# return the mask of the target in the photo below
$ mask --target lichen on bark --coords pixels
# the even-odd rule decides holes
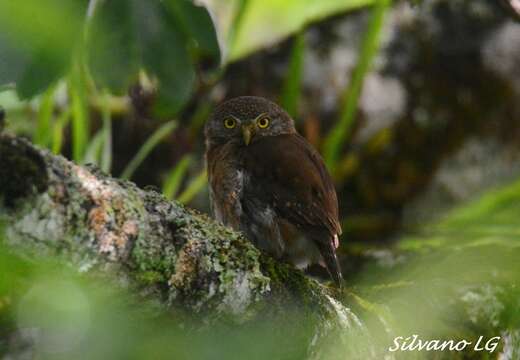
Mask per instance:
[[[159,300],[165,309],[180,308],[194,314],[203,315],[205,323],[225,319],[238,324],[267,316],[283,317],[289,307],[306,316],[312,329],[309,333],[308,344],[315,344],[335,331],[363,327],[356,316],[333,297],[332,291],[288,265],[280,263],[261,253],[242,235],[217,223],[206,216],[175,202],[168,201],[158,192],[141,190],[133,183],[112,178],[93,167],[83,167],[34,146],[26,140],[7,135],[0,135],[0,220],[5,223],[5,242],[15,250],[30,254],[58,256],[81,272],[101,271],[111,275],[123,285],[138,289],[142,293]]]

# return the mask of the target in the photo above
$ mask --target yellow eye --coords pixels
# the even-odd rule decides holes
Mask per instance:
[[[264,129],[268,127],[270,123],[270,119],[267,117],[261,117],[257,122],[258,127]]]
[[[232,118],[228,118],[224,120],[224,126],[229,129],[233,129],[236,125],[236,121]]]

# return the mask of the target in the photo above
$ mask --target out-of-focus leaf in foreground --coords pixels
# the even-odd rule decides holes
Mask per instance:
[[[379,337],[383,347],[390,347],[395,336],[407,337],[417,333],[422,339],[465,339],[476,341],[480,335],[489,337],[502,336],[502,346],[506,347],[505,337],[520,330],[520,237],[520,181],[501,189],[489,192],[480,198],[447,214],[438,222],[418,230],[415,235],[406,236],[398,242],[393,250],[380,254],[378,264],[366,268],[356,281],[356,292],[376,305],[370,309],[379,320],[379,327],[383,323],[387,330],[386,335]],[[509,341],[507,350],[520,355],[520,343]]]
[[[185,36],[193,40],[194,50],[201,56],[208,56],[216,59],[220,59],[220,50],[217,38],[216,30],[214,26],[211,18],[207,10],[201,6],[196,6],[191,0],[166,0],[165,2],[168,9],[172,14]]]
[[[302,359],[306,353],[305,335],[309,328],[295,316],[295,321],[283,324],[273,319],[257,322],[244,328],[236,324],[217,324],[203,330],[196,325],[195,319],[180,312],[171,311],[165,312],[160,307],[138,296],[139,291],[122,291],[115,282],[108,286],[112,280],[81,275],[74,275],[74,270],[54,259],[38,259],[24,260],[9,249],[0,245],[0,357],[19,358],[28,353],[40,359],[187,359],[191,360],[212,358],[219,359]]]
[[[195,85],[195,66],[199,58],[205,56],[220,56],[213,26],[205,9],[197,7],[187,0],[164,2],[156,0],[145,1],[129,0],[112,0],[110,1],[100,1],[89,24],[88,55],[91,72],[96,82],[116,93],[124,93],[133,83],[137,82],[140,70],[144,69],[159,82],[159,94],[157,104],[157,109],[160,115],[168,116],[173,114],[181,108],[189,98]]]
[[[43,2],[36,0],[25,0],[23,1],[0,1],[0,84],[11,83],[16,83],[18,94],[23,98],[30,98],[44,90],[67,71],[70,64],[71,54],[80,37],[86,10],[86,0],[48,0]]]
[[[137,81],[138,72],[140,67],[141,50],[138,43],[138,37],[137,20],[140,15],[134,11],[133,1],[119,0],[99,1],[88,27],[88,62],[91,73],[97,83],[117,93],[122,93],[126,92],[131,83]]]

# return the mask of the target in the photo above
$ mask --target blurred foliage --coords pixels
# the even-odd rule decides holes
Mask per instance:
[[[109,89],[116,94],[126,92],[128,88],[138,80],[139,71],[143,70],[157,78],[160,83],[159,97],[156,106],[159,114],[167,115],[176,113],[189,98],[193,90],[195,78],[195,65],[207,55],[218,60],[219,52],[216,37],[209,14],[202,8],[195,6],[190,0],[152,1],[115,0],[117,1],[101,1],[94,11],[88,29],[88,56],[89,68],[96,83]]]
[[[5,111],[1,106],[0,108],[0,132],[2,131],[5,125]]]
[[[358,62],[350,81],[350,86],[345,89],[342,100],[343,104],[340,113],[340,119],[325,140],[324,147],[324,159],[328,167],[334,174],[338,164],[340,153],[350,131],[353,123],[358,101],[362,87],[364,78],[369,71],[373,60],[378,51],[381,33],[383,27],[385,15],[391,4],[391,0],[376,0],[368,29],[363,40]]]
[[[234,61],[262,48],[273,44],[290,35],[295,33],[309,23],[321,20],[332,15],[372,4],[375,0],[323,0],[319,1],[307,0],[233,0],[229,1],[207,0],[201,0],[214,14],[217,20],[216,24],[225,54],[226,62]]]
[[[19,95],[23,98],[31,98],[40,93],[67,73],[72,65],[71,61],[79,61],[75,66],[83,67],[83,56],[87,57],[88,72],[98,87],[110,89],[114,93],[125,93],[130,85],[138,80],[139,71],[143,69],[160,79],[161,87],[157,108],[167,114],[175,113],[188,99],[193,88],[196,62],[207,56],[219,58],[219,50],[211,21],[206,11],[187,0],[179,0],[162,2],[157,0],[144,2],[123,0],[109,1],[90,1],[87,20],[87,1],[76,1],[52,0],[43,4],[37,1],[27,1],[23,3],[5,2],[0,3],[0,25],[3,35],[0,41],[2,60],[0,83],[15,83]]]
[[[193,160],[191,156],[185,155],[177,164],[171,171],[167,178],[164,182],[163,189],[163,193],[165,197],[171,200],[177,194],[180,187],[182,181],[189,166]]]
[[[297,119],[299,102],[302,91],[303,65],[305,49],[305,39],[303,33],[299,33],[296,37],[292,48],[289,63],[288,73],[281,93],[280,104],[292,117]]]
[[[444,246],[459,247],[463,245],[467,246],[476,245],[496,245],[506,246],[512,250],[520,247],[520,243],[518,240],[517,215],[520,211],[520,182],[516,182],[504,188],[490,191],[479,199],[463,207],[455,209],[448,214],[439,222],[424,228],[423,232],[427,234],[426,239],[412,237],[405,239],[400,243],[400,248],[405,249]],[[461,240],[450,245],[453,235]]]
[[[142,146],[130,162],[122,173],[121,178],[125,179],[129,179],[134,172],[158,143],[166,137],[170,135],[177,125],[176,121],[171,121],[164,124],[154,132]]]
[[[382,132],[369,143],[366,157],[342,153],[355,125],[358,101],[365,78],[378,51],[389,0],[199,0],[206,8],[187,0],[46,0],[0,1],[0,106],[7,110],[9,130],[32,137],[33,142],[70,157],[79,163],[95,163],[104,171],[129,179],[161,160],[169,165],[162,177],[162,190],[168,198],[191,204],[206,187],[206,174],[195,152],[201,149],[201,129],[213,106],[208,93],[220,93],[217,84],[230,64],[296,33],[289,52],[287,71],[276,96],[293,116],[301,115],[303,63],[309,45],[303,32],[309,23],[364,6],[370,6],[371,16],[359,50],[357,64],[342,97],[336,121],[323,139],[323,152],[334,177],[342,181],[367,162],[377,163],[375,176],[381,176],[384,168],[395,167],[398,178],[384,181],[406,187],[400,176],[409,176],[424,184],[416,162],[401,167],[392,162],[397,156],[414,158],[418,143],[435,149],[438,143],[428,138],[444,138],[444,132],[420,132],[416,123],[408,131]],[[441,220],[399,240],[389,249],[362,248],[361,252],[372,256],[351,279],[344,300],[362,315],[372,336],[357,341],[376,342],[386,349],[392,336],[418,334],[425,338],[474,338],[478,335],[504,334],[520,329],[519,303],[520,257],[517,223],[520,200],[520,183],[515,183],[454,211]],[[247,329],[226,324],[200,332],[178,328],[191,323],[184,313],[174,313],[169,319],[154,305],[127,292],[110,289],[105,282],[76,274],[58,259],[28,259],[3,246],[0,250],[0,357],[15,346],[22,353],[33,343],[40,358],[245,358],[301,358],[306,349],[299,336],[291,338],[286,335],[309,330],[297,328],[302,320],[296,316],[293,323],[278,324],[272,319]],[[370,206],[385,196],[392,207],[402,199],[377,193],[386,191],[363,179],[352,179],[361,190],[348,198],[367,196]],[[407,138],[406,156],[397,152],[390,158],[373,148],[391,149],[391,138]],[[349,349],[335,343],[330,346],[327,358],[344,358]],[[491,85],[477,103],[496,103],[500,94]],[[434,97],[442,97],[453,83],[432,85]],[[483,110],[468,103],[473,111],[455,113],[473,122],[474,114]],[[371,224],[371,219],[348,217],[345,228],[348,235],[349,223]],[[449,92],[440,112],[458,100]],[[461,134],[465,129],[453,125],[446,131]],[[128,158],[117,158],[116,147],[123,148]],[[127,139],[130,128],[140,137]],[[465,86],[477,86],[463,77]],[[490,76],[478,75],[487,84]]]
[[[501,189],[489,192],[480,198],[451,212],[438,222],[418,229],[416,234],[402,237],[391,250],[385,250],[354,279],[353,292],[358,295],[349,295],[352,301],[372,315],[367,321],[374,326],[385,326],[389,331],[378,339],[386,347],[390,346],[394,337],[418,334],[421,339],[468,339],[475,342],[481,335],[485,337],[502,336],[501,347],[506,345],[505,336],[520,329],[520,243],[518,239],[517,219],[519,213],[520,181]],[[438,358],[488,358],[489,354],[474,353],[470,349],[465,355],[446,352]],[[512,359],[520,354],[520,343],[516,340],[509,344]],[[415,352],[406,357],[403,353],[403,358],[424,358]],[[497,351],[489,358],[497,358]]]
[[[302,29],[310,22],[351,9],[372,4],[371,0],[306,2],[296,1],[259,1],[241,0],[225,2],[202,1],[211,13],[189,0],[146,1],[126,0],[52,0],[45,3],[31,0],[23,3],[0,2],[0,103],[8,110],[10,127],[17,133],[31,134],[34,142],[57,153],[64,153],[79,163],[94,163],[107,173],[116,170],[121,177],[130,178],[156,148],[173,132],[172,117],[178,117],[203,87],[214,85],[227,64]],[[130,154],[126,164],[121,166],[121,159],[114,157],[118,118],[131,116],[134,111],[142,119],[154,118],[170,121],[163,124],[156,124],[135,154]],[[293,116],[297,116],[301,89],[305,40],[302,31],[294,43],[287,77],[279,95],[281,102]],[[180,163],[180,171],[170,170],[171,175],[163,187],[177,192],[183,201],[192,200],[205,186],[198,162],[190,164]],[[212,107],[199,105],[190,119],[191,136],[197,136]],[[358,72],[352,87],[359,91],[365,72]],[[356,98],[345,106],[344,111],[354,115]],[[359,64],[368,64],[373,53],[363,54]],[[380,28],[374,28],[369,38],[377,37]],[[26,119],[32,117],[35,124],[34,128]],[[175,160],[180,161],[186,154],[181,153]],[[335,144],[334,151],[339,151],[341,147]],[[187,187],[181,195],[179,187]]]
[[[206,186],[207,182],[207,173],[205,169],[204,169],[194,178],[191,181],[187,186],[185,190],[177,197],[177,200],[182,203],[188,203]]]
[[[23,98],[31,98],[43,91],[59,78],[65,75],[71,65],[72,53],[81,37],[87,1],[81,0],[64,1],[60,0],[50,0],[43,3],[37,0],[29,0],[24,2],[6,1],[0,2],[0,84],[16,83],[18,94]]]
[[[30,0],[23,3],[3,2],[0,6],[0,22],[3,36],[0,40],[1,62],[0,84],[15,83],[20,98],[31,98],[40,93],[68,73],[71,66],[82,66],[86,59],[88,73],[98,88],[106,88],[116,94],[122,94],[138,81],[140,71],[144,70],[161,84],[156,106],[161,115],[174,114],[187,102],[194,88],[196,64],[208,57],[219,62],[220,52],[216,33],[207,11],[188,0],[153,1],[143,2],[131,0],[97,1],[76,0],[72,1],[53,0],[45,4]],[[319,2],[277,1],[234,1],[224,4],[208,1],[206,5],[217,15],[227,10],[227,16],[216,17],[221,36],[229,42],[221,41],[222,48],[231,48],[229,56],[225,61],[234,60],[279,40],[300,29],[306,24],[339,12],[371,4],[371,0],[342,1],[330,0]],[[62,24],[61,18],[67,18],[66,24]],[[224,26],[219,21],[229,21]],[[274,13],[281,18],[272,18]]]
[[[506,343],[505,337],[520,329],[520,261],[520,245],[515,227],[520,201],[520,181],[505,188],[491,192],[473,202],[455,210],[437,223],[418,230],[417,234],[403,237],[387,254],[387,259],[379,258],[367,265],[344,293],[344,299],[361,318],[366,327],[366,333],[358,334],[347,332],[338,335],[318,349],[325,359],[361,358],[380,357],[392,345],[394,337],[418,335],[422,339],[464,339],[475,342],[481,335],[488,339],[494,336],[503,337],[495,354],[476,353],[469,349],[463,353],[445,352],[437,353],[439,359],[476,358],[493,358],[506,349],[513,355],[520,352],[519,342]],[[280,323],[275,319],[268,318],[247,324],[219,324],[198,328],[201,319],[185,314],[179,309],[165,313],[158,304],[139,297],[134,289],[118,290],[119,286],[106,286],[112,281],[101,274],[82,275],[59,259],[27,258],[0,243],[0,354],[32,354],[43,359],[88,358],[123,358],[142,359],[151,358],[200,359],[215,358],[250,359],[302,359],[308,349],[304,339],[309,330],[307,320],[294,313],[294,320]],[[430,356],[421,352],[399,353],[399,359],[422,359]]]
[[[206,359],[210,358],[241,359],[245,356],[251,359],[277,358],[282,359],[301,359],[307,346],[297,337],[284,340],[284,347],[279,347],[280,334],[289,329],[303,334],[307,330],[304,326],[294,329],[290,324],[279,324],[277,332],[272,332],[272,322],[259,323],[248,328],[241,328],[237,325],[222,324],[203,329],[192,327],[201,319],[193,319],[180,311],[167,314],[154,302],[140,298],[114,284],[107,286],[112,280],[104,279],[102,275],[91,277],[79,274],[58,260],[40,259],[26,260],[0,245],[0,357],[10,356],[15,358],[26,357],[45,359],[96,359],[100,358],[121,359]]]

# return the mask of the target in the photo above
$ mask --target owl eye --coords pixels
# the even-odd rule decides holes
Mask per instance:
[[[261,117],[257,122],[258,127],[264,129],[268,127],[270,123],[270,119],[267,117]]]
[[[236,125],[236,121],[232,118],[228,118],[224,120],[224,126],[229,129],[233,129]]]

